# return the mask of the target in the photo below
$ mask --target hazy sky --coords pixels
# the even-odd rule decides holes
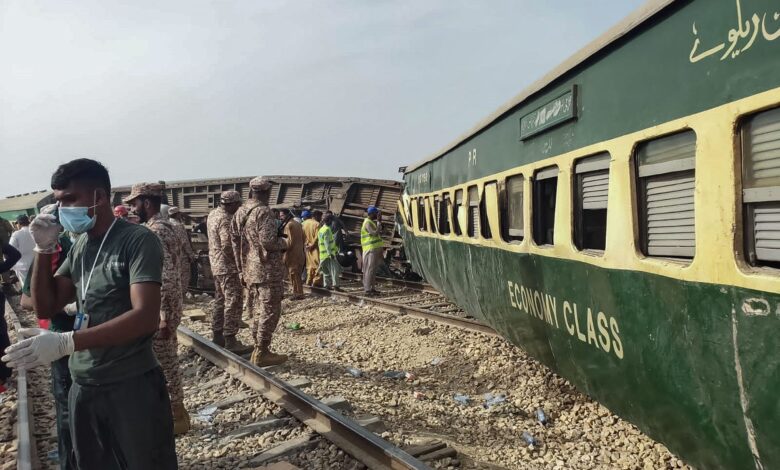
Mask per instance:
[[[640,5],[643,0],[416,0],[216,1],[194,0],[70,1],[0,0],[0,197],[47,187],[55,166],[79,155],[95,158],[108,165],[113,183],[268,174],[340,175],[400,179],[397,168],[420,160],[444,146]]]

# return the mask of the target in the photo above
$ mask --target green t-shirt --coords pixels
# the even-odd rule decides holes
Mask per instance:
[[[89,314],[89,328],[97,326],[131,310],[130,285],[135,283],[154,282],[161,284],[163,259],[163,250],[158,237],[145,226],[137,225],[118,219],[105,240],[89,284],[85,302],[81,297],[82,282],[86,282],[103,238],[91,239],[87,236],[81,236],[75,243],[62,266],[58,269],[56,276],[70,277],[76,289],[79,311]],[[70,356],[69,367],[74,380],[81,384],[103,384],[121,381],[144,373],[159,365],[152,349],[152,333],[125,345],[77,351]],[[82,259],[84,268],[82,277]]]

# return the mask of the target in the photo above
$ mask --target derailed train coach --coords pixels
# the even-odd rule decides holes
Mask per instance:
[[[700,469],[780,468],[780,97],[780,3],[768,0],[652,1],[437,154],[407,169],[401,210],[405,250],[416,272],[472,315],[484,321],[578,387]]]
[[[379,208],[385,221],[394,221],[403,184],[397,181],[374,179],[307,176],[287,176],[273,175],[264,177],[272,182],[269,206],[283,210],[292,210],[297,216],[303,210],[331,210],[343,223],[346,231],[345,244],[349,250],[360,253],[360,228],[368,206],[373,205]],[[185,224],[190,230],[193,246],[198,253],[197,275],[193,277],[192,287],[208,290],[214,288],[208,261],[208,242],[205,234],[191,231],[199,222],[203,221],[211,210],[218,207],[221,192],[228,190],[237,190],[245,201],[249,196],[249,182],[253,177],[227,178],[160,182],[164,187],[164,202],[171,206],[177,206],[183,215]],[[385,223],[381,234],[387,248],[386,262],[395,275],[402,276],[409,275],[410,270],[403,254],[402,241],[394,223]],[[118,205],[130,192],[131,186],[113,187],[113,202]]]

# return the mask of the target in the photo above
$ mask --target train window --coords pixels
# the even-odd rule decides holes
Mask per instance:
[[[448,235],[450,232],[450,213],[452,206],[449,193],[445,193],[440,203],[439,212],[439,216],[438,223],[439,233],[443,235]]]
[[[604,250],[606,242],[607,210],[610,156],[605,152],[600,154],[578,160],[575,165],[575,224],[574,229],[575,243],[579,250]]]
[[[505,198],[503,218],[503,237],[506,242],[518,242],[523,240],[524,236],[523,201],[524,188],[523,190],[524,178],[521,174],[507,178],[505,185]]]
[[[441,231],[440,222],[441,198],[438,194],[433,197],[432,218],[435,222],[431,225],[435,225],[437,233]]]
[[[487,194],[490,187],[495,194],[497,183],[495,182],[485,183],[483,187],[483,195],[479,206],[480,228],[481,234],[483,239],[492,239],[492,232],[488,217],[488,213],[486,204]]]
[[[428,211],[430,223],[431,227],[430,228],[431,232],[435,233],[437,230],[436,226],[437,220],[437,219],[434,214],[434,206],[431,202],[431,198],[426,196],[425,200],[428,207]]]
[[[644,253],[648,256],[655,256],[685,258],[693,258],[695,253],[694,207],[695,159],[696,136],[693,131],[686,131],[643,143],[637,149],[638,182],[640,218],[640,237]]]
[[[427,222],[426,218],[424,198],[419,196],[417,207],[418,229],[421,231],[427,231]]]
[[[557,190],[558,176],[558,166],[553,166],[542,169],[535,173],[533,185],[533,237],[537,245],[554,245],[554,236],[555,214]]]
[[[743,194],[745,237],[747,260],[752,265],[780,268],[780,108],[756,114],[744,123],[742,130],[743,150]]]
[[[461,209],[463,205],[463,189],[458,189],[455,193],[455,203],[453,208],[452,221],[453,229],[454,233],[458,236],[462,235],[462,230],[460,224],[459,214]]]
[[[470,186],[468,189],[468,211],[467,234],[469,237],[476,238],[478,233],[480,233],[480,224],[479,209],[480,203],[478,195],[478,190],[477,186]]]

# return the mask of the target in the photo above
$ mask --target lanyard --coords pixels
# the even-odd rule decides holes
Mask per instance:
[[[81,289],[82,293],[81,302],[81,309],[85,311],[85,304],[86,294],[88,290],[91,280],[99,255],[102,250],[104,244],[111,230],[115,224],[118,219],[115,218],[111,225],[104,236],[100,244],[90,271],[86,283],[84,283],[84,256],[82,253],[81,262]]]

